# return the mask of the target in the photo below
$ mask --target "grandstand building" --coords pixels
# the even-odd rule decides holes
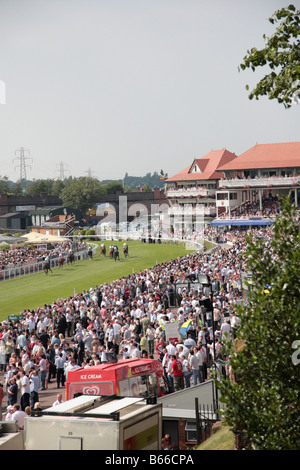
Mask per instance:
[[[219,166],[217,170],[222,176],[218,183],[218,189],[216,192],[216,207],[218,216],[224,214],[224,210],[229,219],[234,213],[236,217],[243,212],[243,207],[249,203],[261,213],[264,208],[264,201],[268,201],[273,200],[279,196],[288,194],[292,189],[292,196],[297,206],[299,205],[300,163],[300,142],[291,142],[288,143],[257,144],[236,158],[225,164]]]
[[[253,225],[264,225],[268,223],[266,219],[275,216],[277,208],[276,203],[278,196],[287,195],[292,189],[292,198],[298,208],[300,199],[300,142],[257,144],[239,156],[226,150],[215,150],[200,158],[193,159],[193,163],[177,174],[167,179],[165,189],[166,195],[170,203],[169,214],[171,227],[178,229],[183,223],[183,217],[190,216],[190,224],[193,230],[201,229],[197,224],[201,218],[197,217],[199,210],[203,215],[202,224],[221,225],[215,219],[227,219],[228,225],[237,225],[238,221],[230,224],[235,219],[249,219],[249,213],[252,218]],[[243,225],[250,224],[249,220]]]
[[[231,162],[238,157],[224,148],[221,150],[213,150],[201,158],[195,158],[189,166],[177,174],[165,180],[165,192],[170,205],[169,211],[170,225],[174,230],[178,229],[183,222],[183,218],[189,216],[191,225],[193,230],[198,229],[197,225],[203,215],[202,222],[208,222],[217,215],[216,204],[216,193],[219,181],[225,175],[221,172],[216,171],[221,167]]]

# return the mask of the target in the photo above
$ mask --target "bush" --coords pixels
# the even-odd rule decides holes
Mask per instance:
[[[95,235],[95,231],[94,229],[90,229],[85,231],[85,234],[87,237],[90,236],[92,241],[93,239],[94,241],[94,237],[91,237]]]

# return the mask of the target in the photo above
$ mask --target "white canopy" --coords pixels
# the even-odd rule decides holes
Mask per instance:
[[[29,233],[24,235],[20,238],[26,239],[29,243],[57,243],[67,241],[70,239],[68,238],[59,236],[43,234],[35,232],[31,232]]]

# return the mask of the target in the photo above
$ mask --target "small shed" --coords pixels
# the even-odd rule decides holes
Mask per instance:
[[[179,450],[185,450],[192,447],[205,440],[210,436],[213,424],[220,419],[217,412],[218,406],[216,398],[216,391],[214,382],[211,380],[158,398],[158,403],[162,403],[162,436],[169,434],[173,443],[177,446]]]

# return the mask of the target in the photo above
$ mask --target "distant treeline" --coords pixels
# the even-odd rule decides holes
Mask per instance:
[[[122,183],[124,188],[129,188],[136,189],[145,188],[143,187],[148,186],[152,189],[156,187],[161,188],[165,187],[164,186],[164,181],[157,172],[152,173],[147,173],[146,175],[141,177],[137,176],[129,176],[127,172],[126,173],[123,179],[124,180],[116,180],[121,183]],[[103,185],[109,182],[109,180],[105,180],[107,181],[102,181]]]
[[[63,180],[45,179],[25,180],[14,182],[8,179],[8,176],[0,176],[0,194],[7,194],[11,193],[16,195],[27,194],[32,195],[39,194],[42,192],[54,195],[59,195],[62,189],[69,183],[76,179],[71,176]],[[158,173],[154,172],[153,174],[148,173],[144,176],[129,176],[127,172],[123,179],[113,180],[97,180],[106,187],[107,192],[112,192],[116,190],[121,190],[124,192],[132,191],[140,189],[147,190],[152,190],[155,188],[164,188],[164,181]]]

